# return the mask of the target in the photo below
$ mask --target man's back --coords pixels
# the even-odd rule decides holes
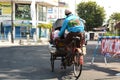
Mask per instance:
[[[84,32],[84,25],[80,18],[79,17],[72,14],[68,16],[65,20],[65,25],[67,22],[67,26],[66,24],[67,27],[65,28],[67,28],[68,32]],[[64,25],[64,24],[63,23],[63,25]]]

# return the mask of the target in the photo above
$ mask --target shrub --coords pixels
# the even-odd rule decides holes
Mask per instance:
[[[40,23],[40,25],[39,23],[37,27],[41,28],[45,28],[50,29],[52,28],[52,24],[50,23],[45,24],[47,23]]]
[[[119,35],[111,32],[107,32],[103,35],[106,36],[117,36]]]

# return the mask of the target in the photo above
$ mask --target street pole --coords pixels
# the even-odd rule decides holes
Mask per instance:
[[[11,0],[11,42],[14,43],[13,34],[13,25],[14,27],[13,18],[13,0]]]
[[[76,11],[77,7],[76,0],[75,1],[75,15],[77,15],[77,9]]]
[[[58,19],[59,17],[59,4],[60,0],[58,0]]]

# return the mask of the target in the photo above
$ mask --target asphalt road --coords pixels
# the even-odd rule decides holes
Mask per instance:
[[[4,47],[0,47],[0,80],[73,80],[75,79],[73,75],[72,66],[67,68],[68,69],[64,70],[60,69],[60,61],[58,60],[55,61],[55,71],[53,72],[51,72],[50,59],[50,54],[48,49],[48,45],[38,45],[36,46],[20,46]],[[100,54],[100,45],[99,48],[96,54],[94,64],[91,64],[91,59],[92,61],[94,51],[97,44],[97,42],[95,41],[89,41],[87,47],[87,54],[84,59],[85,61],[84,63],[82,75],[80,76],[79,80],[120,80],[120,76],[118,76],[114,75],[120,72],[120,59],[113,58],[109,57],[107,57],[107,61],[109,62],[105,66],[104,59],[103,55]]]

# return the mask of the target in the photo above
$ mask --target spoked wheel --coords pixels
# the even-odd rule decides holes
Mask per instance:
[[[50,61],[51,59],[51,63],[52,73],[54,70],[54,56],[55,55],[51,54],[51,58]]]
[[[61,61],[62,63],[63,68],[66,69],[66,63],[64,62],[65,58],[66,57],[62,57]]]
[[[81,59],[82,56],[82,58],[84,57],[79,54],[76,54],[74,57],[74,62],[73,66],[74,70],[74,74],[77,80],[80,76],[82,71],[83,59]],[[82,60],[82,61],[81,62],[81,60]]]

